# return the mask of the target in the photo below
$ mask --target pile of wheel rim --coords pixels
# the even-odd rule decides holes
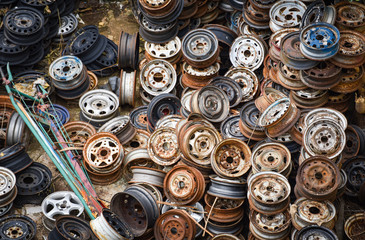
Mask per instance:
[[[49,230],[49,239],[115,239],[187,239],[248,239],[273,240],[336,239],[343,229],[348,238],[362,237],[363,216],[346,212],[343,208],[363,210],[365,198],[365,137],[363,116],[354,112],[354,96],[364,96],[365,32],[365,5],[357,2],[347,2],[283,0],[226,0],[216,1],[194,0],[133,0],[139,31],[131,34],[121,29],[118,43],[104,36],[105,31],[94,25],[78,26],[78,18],[71,13],[72,1],[46,1],[45,6],[26,0],[18,0],[18,8],[11,8],[4,17],[4,28],[0,33],[0,65],[9,63],[16,71],[14,83],[18,92],[25,89],[38,101],[46,101],[48,95],[56,94],[68,106],[71,101],[78,101],[79,115],[58,104],[44,106],[67,137],[66,141],[92,183],[106,189],[122,185],[110,199],[104,199],[107,207],[90,221],[85,217],[83,202],[72,192],[55,190],[52,183],[53,169],[32,160],[26,152],[29,135],[24,122],[6,97],[1,97],[0,112],[0,173],[0,239],[12,238],[16,235],[30,239],[36,234],[36,226],[27,216],[11,215],[12,206],[21,207],[26,204],[41,205],[44,227]],[[48,72],[19,69],[20,64],[30,68],[43,58],[49,46],[62,46],[63,52],[49,66]],[[41,106],[30,101],[24,103],[37,114]],[[26,26],[28,33],[16,29]],[[42,128],[53,130],[43,122]],[[19,13],[23,20],[15,21]],[[49,138],[57,146],[61,143]],[[37,91],[40,86],[46,91]]]

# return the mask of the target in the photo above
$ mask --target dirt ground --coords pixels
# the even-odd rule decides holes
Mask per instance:
[[[82,6],[83,8],[79,13],[79,27],[86,25],[95,25],[99,27],[100,33],[107,37],[118,44],[120,32],[123,31],[127,32],[131,34],[138,31],[138,26],[130,9],[128,1],[109,2],[99,5],[93,4],[91,0],[90,3]],[[42,163],[46,165],[51,169],[53,176],[53,184],[56,191],[70,190],[66,182],[35,138],[33,136],[27,151],[30,156],[34,161]],[[13,213],[23,214],[28,216],[37,222],[37,240],[42,240],[47,238],[49,232],[44,227],[42,223],[42,211],[40,206],[31,205],[27,205],[21,209],[14,209]],[[111,197],[116,193],[124,190],[126,183],[122,177],[119,181],[106,187],[94,185],[99,197],[107,201],[110,201]],[[52,99],[54,103],[65,106],[69,110],[71,118],[70,121],[74,121],[79,120],[79,113],[78,100],[70,101],[65,101],[59,98],[55,97]],[[121,114],[129,114],[132,108],[121,108]],[[98,86],[105,84],[108,78],[99,79]],[[56,58],[58,54],[53,54],[48,60]],[[140,100],[138,100],[137,105],[141,104]]]

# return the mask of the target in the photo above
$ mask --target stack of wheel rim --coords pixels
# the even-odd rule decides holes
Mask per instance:
[[[90,84],[90,80],[85,66],[79,58],[74,56],[64,56],[59,58],[52,62],[49,69],[49,73],[52,79],[56,94],[62,98],[70,100],[80,98],[83,94],[89,90]]]
[[[168,1],[162,0],[157,2],[145,0],[140,0],[142,1],[138,1],[138,7],[141,12],[139,19],[140,27],[139,32],[144,39],[150,42],[157,43],[163,43],[173,39],[177,35],[178,29],[177,19],[183,10],[184,2],[183,0],[176,0]]]
[[[113,74],[117,68],[118,54],[118,46],[114,42],[103,35],[100,34],[98,27],[92,25],[88,25],[78,30],[69,40],[62,54],[68,54],[73,55],[81,59],[81,60],[87,67],[91,71],[98,76],[109,76]]]
[[[249,227],[252,234],[258,238],[266,238],[269,236],[273,239],[285,239],[290,233],[291,217],[288,209],[290,200],[289,197],[291,189],[289,182],[283,175],[273,172],[267,172],[263,171],[250,176],[248,183],[248,198],[251,211],[250,212],[250,223]],[[280,221],[274,223],[269,220],[272,219],[280,219]]]
[[[103,124],[107,122],[113,118],[119,115],[119,110],[118,112],[119,105],[119,101],[117,96],[113,92],[106,90],[98,89],[100,90],[93,90],[86,93],[80,98],[79,102],[80,110],[81,108],[80,115],[80,119],[91,124],[96,128],[100,128]]]
[[[257,29],[264,30],[269,29],[270,16],[269,14],[270,8],[274,5],[275,1],[265,1],[249,0],[244,3],[242,16],[246,24],[251,27],[255,29]]]
[[[124,157],[124,150],[117,137],[110,133],[104,132],[103,132],[92,135],[86,142],[84,146],[83,155],[85,163],[86,170],[88,173],[91,180],[96,183],[100,185],[104,185],[112,183],[118,180],[122,172],[121,169]]]
[[[204,29],[196,29],[186,34],[182,42],[182,49],[183,57],[186,63],[183,66],[183,74],[181,80],[182,85],[196,89],[207,85],[210,79],[218,74],[220,66],[217,61],[219,56],[219,47],[218,40],[216,36],[212,31]]]
[[[173,93],[174,90],[177,83],[177,74],[175,69],[172,64],[165,60],[161,59],[156,59],[150,61],[143,66],[140,72],[141,89],[140,94],[142,98],[147,102],[151,102],[154,97],[163,94]]]
[[[5,64],[8,62],[13,66],[21,66],[22,62],[26,66],[32,67],[40,61],[45,55],[45,49],[43,46],[43,42],[47,37],[45,17],[39,10],[28,5],[27,5],[9,10],[4,17],[4,29],[0,35],[2,48],[1,49],[3,59],[1,59],[1,64]],[[53,28],[57,30],[57,26],[58,18],[56,24]],[[54,5],[54,1],[50,4]]]
[[[72,35],[76,30],[78,26],[78,21],[75,15],[71,13],[68,15],[62,16],[60,20],[61,20],[61,23],[56,36],[53,40],[53,43],[57,44],[61,44],[64,45],[70,39]]]
[[[15,174],[9,169],[4,167],[0,167],[0,176],[2,184],[1,183],[0,207],[3,207],[11,205],[17,195],[16,178]]]

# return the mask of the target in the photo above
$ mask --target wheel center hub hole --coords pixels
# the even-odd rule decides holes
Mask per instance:
[[[28,24],[28,20],[24,19],[23,19],[19,22],[23,25],[24,25]]]
[[[202,148],[206,148],[207,147],[207,143],[204,141],[203,140],[200,144],[201,149]]]
[[[347,147],[351,148],[353,146],[353,142],[350,140],[349,139],[346,143]]]
[[[136,141],[132,141],[130,144],[131,147],[134,148],[138,148],[140,145],[140,143]]]
[[[275,160],[273,156],[269,156],[268,158],[268,162],[273,162]]]
[[[170,232],[174,235],[176,235],[178,233],[177,228],[173,227],[174,228],[171,228]]]
[[[168,108],[164,108],[162,111],[163,115],[169,115],[170,114],[170,110]]]
[[[162,73],[155,73],[153,76],[153,80],[156,82],[162,82],[163,78],[163,77]]]
[[[273,190],[272,186],[269,186],[265,189],[268,191],[273,191]]]
[[[233,164],[233,157],[227,157],[226,161],[231,164],[232,162]]]
[[[328,141],[328,137],[324,136],[322,136],[321,139],[322,142],[326,143]]]
[[[344,44],[345,47],[348,48],[352,48],[353,44],[351,42],[347,42],[347,40]]]
[[[310,207],[309,210],[310,213],[315,214],[319,214],[320,212],[320,210],[316,207]]]
[[[32,177],[28,176],[29,177],[25,177],[23,180],[24,183],[26,184],[30,184],[34,182],[34,179]]]
[[[317,35],[316,38],[316,40],[323,40],[325,38],[321,35]]]
[[[65,202],[63,202],[58,206],[62,209],[65,209],[67,206],[67,202],[63,201]]]
[[[63,67],[62,71],[63,69],[63,72],[67,72],[70,71],[70,67],[68,66],[64,66],[66,67]]]
[[[104,157],[108,155],[108,151],[106,149],[102,149],[100,152],[100,154],[103,158]]]
[[[287,20],[292,20],[293,18],[293,16],[291,15],[286,15],[285,18]]]
[[[323,177],[322,173],[318,172],[316,173],[315,174],[315,178],[319,180],[323,178]]]
[[[184,181],[179,181],[178,183],[178,187],[181,189],[185,187],[185,185]]]
[[[164,142],[162,146],[165,151],[166,151],[170,149],[170,143],[166,142]]]
[[[87,41],[86,39],[82,39],[81,42],[82,45],[85,45]]]
[[[251,56],[251,54],[250,50],[245,50],[244,52],[244,56],[247,57]]]
[[[202,51],[204,48],[204,44],[200,42],[198,42],[196,46],[198,51]]]

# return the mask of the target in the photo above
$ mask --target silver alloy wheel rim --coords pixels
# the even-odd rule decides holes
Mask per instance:
[[[231,63],[235,67],[244,67],[249,69],[253,71],[259,68],[262,64],[264,60],[265,56],[265,47],[261,41],[252,35],[243,35],[237,38],[236,38],[232,45],[230,49],[230,53],[229,54]]]
[[[141,85],[144,91],[153,96],[159,95],[163,93],[170,93],[174,89],[177,82],[177,75],[175,70],[173,66],[168,62],[164,60],[160,60],[156,59],[148,62],[143,67],[140,73],[140,79]]]
[[[175,37],[174,39],[162,44],[151,43],[146,41],[145,44],[145,49],[148,54],[154,58],[163,59],[168,59],[173,57],[177,55],[181,50],[181,42],[179,38],[180,37]]]
[[[299,26],[301,22],[302,17],[307,7],[306,6],[303,2],[296,0],[283,0],[276,2],[270,9],[269,16],[270,14],[270,29],[274,32],[275,32],[283,28],[290,28]]]
[[[76,195],[76,194],[70,191],[59,191],[51,194],[46,197],[41,204],[42,212],[44,216],[48,222],[53,224],[56,220],[55,216],[64,215],[73,215],[79,217],[83,214],[84,208],[82,203]],[[45,227],[49,226],[47,223]]]
[[[86,93],[80,98],[79,102],[79,106],[83,114],[87,116],[92,119],[106,119],[114,115],[119,107],[119,100],[117,96],[113,92],[106,90],[100,89],[96,89],[98,90],[93,90]]]

